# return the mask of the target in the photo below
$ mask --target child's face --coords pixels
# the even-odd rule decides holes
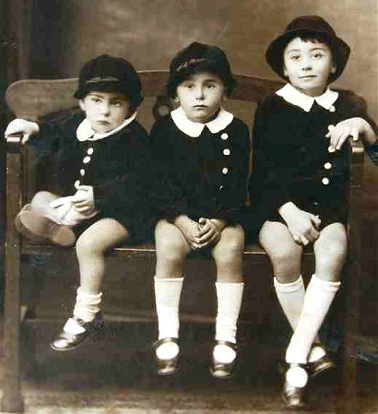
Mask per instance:
[[[288,77],[291,84],[297,89],[307,95],[312,96],[320,96],[326,89],[330,74],[335,73],[336,67],[333,61],[331,50],[327,44],[314,41],[304,41],[298,37],[290,41],[284,50],[284,75]]]
[[[225,87],[222,81],[217,75],[211,73],[203,72],[202,73],[194,74],[186,80],[179,84],[176,90],[176,99],[180,104],[186,115],[191,121],[199,123],[205,123],[209,121],[218,110],[222,102],[226,101],[225,91]]]
[[[129,115],[130,109],[129,103],[127,98],[124,94],[116,92],[105,92],[91,91],[84,98],[79,101],[81,109],[85,112],[86,116],[95,132],[101,134],[105,134],[113,130],[122,124]]]

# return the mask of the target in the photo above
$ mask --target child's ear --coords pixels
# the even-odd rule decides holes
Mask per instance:
[[[80,108],[84,111],[85,111],[85,106],[84,101],[85,100],[81,99],[79,101]]]
[[[222,101],[223,103],[227,102],[228,98],[227,94],[225,93],[223,93],[222,97]]]
[[[178,96],[176,95],[174,99],[175,103],[179,104],[180,102]]]
[[[337,67],[335,63],[333,63],[331,69],[331,73],[334,74],[336,73]]]
[[[286,77],[288,77],[288,73],[285,65],[283,65],[283,75]]]

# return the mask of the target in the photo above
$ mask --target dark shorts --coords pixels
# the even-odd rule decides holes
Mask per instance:
[[[96,216],[84,221],[78,225],[72,228],[76,235],[78,237],[86,231],[90,227],[95,223],[102,219],[110,218],[115,220],[126,228],[129,233],[130,237],[128,243],[131,244],[137,244],[141,243],[154,242],[155,220],[149,218],[145,218],[140,216],[136,217],[131,217],[128,219],[123,215],[118,215],[105,212],[100,212]]]

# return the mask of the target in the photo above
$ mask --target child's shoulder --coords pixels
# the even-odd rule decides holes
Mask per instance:
[[[54,112],[48,113],[44,115],[39,118],[39,123],[44,123],[52,125],[56,125],[75,124],[81,122],[85,117],[81,109],[77,107],[77,108],[66,109]]]
[[[246,123],[241,119],[235,116],[233,116],[232,122],[227,126],[231,128],[242,129],[248,129],[248,127]]]
[[[341,89],[333,89],[340,94],[338,99],[339,103],[345,105],[349,106],[354,109],[366,110],[366,106],[367,106],[365,99],[351,90]]]
[[[124,127],[125,132],[130,132],[135,135],[139,135],[144,136],[148,135],[148,131],[146,129],[139,121],[135,119],[125,128]]]
[[[287,106],[287,104],[285,100],[275,92],[271,92],[260,101],[258,103],[258,108],[262,110],[269,111],[274,111],[278,108],[283,108]]]
[[[165,115],[164,115],[157,118],[153,124],[151,129],[151,133],[166,133],[164,132],[168,130],[172,133],[172,129],[177,129],[170,113]]]

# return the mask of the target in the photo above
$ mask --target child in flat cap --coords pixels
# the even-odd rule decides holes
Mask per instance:
[[[176,197],[176,202],[165,209],[165,218],[158,222],[155,233],[157,259],[155,280],[155,291],[159,336],[154,346],[158,374],[169,375],[177,372],[179,361],[179,302],[184,279],[183,270],[186,257],[191,251],[208,250],[214,258],[217,270],[216,288],[218,303],[214,345],[212,350],[211,373],[218,378],[227,378],[233,373],[236,357],[236,332],[243,291],[242,258],[244,247],[244,231],[235,218],[239,209],[245,203],[250,139],[247,125],[222,107],[235,85],[228,60],[224,52],[217,47],[195,42],[180,51],[172,60],[167,88],[169,96],[178,102],[179,107],[153,125],[151,132],[151,141],[160,160],[162,175],[166,180],[168,188]]]
[[[68,351],[76,348],[102,328],[103,322],[100,306],[102,294],[101,286],[105,271],[105,254],[110,248],[127,241],[138,241],[153,238],[154,220],[141,195],[140,185],[143,181],[143,174],[151,168],[150,146],[148,133],[136,120],[137,109],[143,100],[140,80],[133,66],[126,59],[105,55],[101,55],[85,63],[80,72],[78,87],[74,95],[79,101],[82,112],[69,115],[64,121],[42,120],[39,124],[22,119],[12,120],[6,131],[6,136],[23,133],[23,142],[29,141],[42,154],[57,154],[59,196],[47,191],[38,192],[16,217],[16,225],[19,231],[27,236],[48,241],[63,246],[75,245],[80,271],[80,286],[77,291],[77,298],[73,314],[51,345],[55,351]]]
[[[362,137],[367,145],[376,142],[377,126],[367,114],[364,101],[351,91],[331,90],[328,86],[344,72],[351,49],[335,32],[328,22],[317,16],[303,16],[295,19],[288,25],[284,33],[276,38],[269,46],[266,55],[267,61],[273,70],[288,83],[260,105],[255,114],[253,137],[254,170],[249,185],[251,203],[265,215],[266,220],[259,234],[260,243],[267,252],[273,265],[275,290],[282,308],[294,332],[286,352],[282,367],[284,379],[282,397],[287,407],[300,408],[305,406],[307,378],[335,366],[319,341],[318,332],[340,286],[340,276],[347,254],[347,190],[350,176],[347,137],[352,136],[354,140]],[[312,243],[316,259],[315,270],[306,291],[301,274],[301,263],[303,248]]]

